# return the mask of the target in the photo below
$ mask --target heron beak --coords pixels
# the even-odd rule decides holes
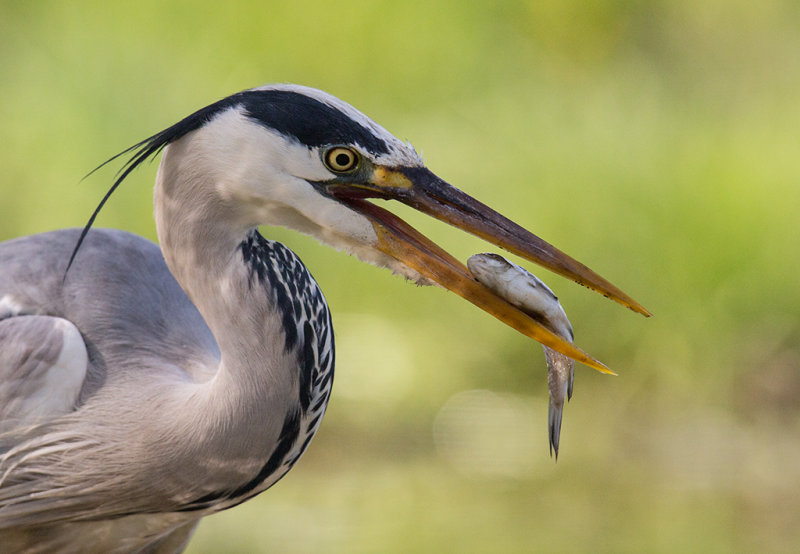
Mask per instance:
[[[604,373],[612,373],[605,365],[551,332],[529,316],[475,280],[463,264],[394,214],[366,200],[371,197],[398,200],[424,213],[461,229],[592,289],[643,315],[650,316],[649,312],[625,293],[590,269],[505,217],[440,179],[426,168],[389,168],[376,166],[368,186],[363,185],[336,187],[332,194],[372,220],[378,239],[378,248],[387,255],[399,260],[430,280],[454,292],[518,331],[548,347]]]

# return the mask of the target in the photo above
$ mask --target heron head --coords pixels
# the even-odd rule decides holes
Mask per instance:
[[[456,293],[511,326],[551,348],[600,370],[604,366],[556,335],[475,280],[463,264],[383,206],[380,201],[395,200],[481,238],[588,287],[645,316],[647,311],[614,285],[538,237],[443,180],[426,168],[416,151],[350,105],[322,91],[294,85],[273,85],[240,92],[201,110],[134,147],[139,149],[120,179],[142,161],[168,145],[160,170],[160,180],[167,171],[207,182],[221,202],[234,207],[241,226],[281,225],[309,234],[330,245],[424,284],[437,284]]]

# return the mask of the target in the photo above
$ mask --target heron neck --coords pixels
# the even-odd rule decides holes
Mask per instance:
[[[187,509],[232,506],[260,492],[282,477],[302,454],[319,426],[331,391],[333,371],[333,339],[330,317],[324,298],[306,268],[290,250],[259,235],[252,223],[245,220],[234,204],[220,197],[210,174],[186,165],[187,155],[169,156],[165,151],[155,186],[155,216],[159,240],[167,266],[199,311],[217,341],[221,360],[213,379],[199,385],[186,387],[184,414],[192,414],[193,421],[178,420],[172,428],[193,429],[203,450],[217,453],[218,457],[192,456],[188,463],[204,466],[201,471],[217,474],[222,466],[227,467],[224,482],[205,484],[205,490]],[[169,148],[179,147],[180,141]]]
[[[262,406],[269,401],[277,411],[282,403],[287,411],[290,407],[287,399],[297,397],[297,358],[292,354],[274,346],[281,335],[281,319],[263,289],[252,287],[250,272],[244,262],[240,246],[255,229],[253,225],[241,220],[232,206],[214,194],[215,187],[204,174],[176,164],[174,160],[184,160],[185,156],[167,156],[166,151],[158,173],[155,191],[155,217],[159,241],[167,266],[202,315],[216,340],[220,351],[221,361],[216,376],[209,385],[213,387],[223,387],[230,398],[239,395],[235,403],[245,410],[250,403]]]

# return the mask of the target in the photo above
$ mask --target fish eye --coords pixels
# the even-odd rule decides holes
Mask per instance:
[[[323,159],[326,166],[332,171],[336,173],[345,173],[351,171],[357,167],[359,160],[358,154],[352,149],[345,147],[337,146],[329,149],[325,154]]]

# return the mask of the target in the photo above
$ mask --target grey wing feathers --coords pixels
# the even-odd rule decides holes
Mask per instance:
[[[166,372],[168,365],[179,368],[192,379],[202,381],[212,377],[219,359],[218,346],[205,322],[167,268],[157,245],[133,234],[115,230],[97,229],[90,231],[66,278],[64,273],[69,255],[80,233],[77,228],[29,236],[0,243],[0,320],[9,315],[31,314],[55,316],[68,320],[78,328],[84,338],[90,359],[89,374],[81,394],[81,403],[112,376],[105,372],[138,372],[143,367],[159,365]]]
[[[37,423],[50,418],[68,413],[74,409],[87,372],[88,357],[85,345],[77,328],[67,320],[55,317],[27,315],[8,318],[0,321],[0,432]]]
[[[115,482],[119,479],[115,464],[124,458],[122,452],[104,450],[110,442],[104,435],[119,433],[114,417],[120,414],[141,414],[140,403],[160,397],[166,382],[203,382],[213,376],[219,363],[219,349],[203,319],[167,269],[157,244],[128,233],[100,229],[90,231],[66,279],[63,272],[80,230],[65,230],[35,235],[0,243],[0,551],[5,551],[7,534],[32,525],[65,525],[70,521],[126,516],[133,498],[143,512],[151,507],[151,497],[160,491],[139,487],[140,481]],[[137,427],[123,428],[136,449]],[[106,422],[102,426],[83,426],[85,417]],[[118,490],[129,490],[128,504],[120,503]],[[87,488],[81,479],[91,471],[93,486]],[[112,460],[104,465],[87,464],[88,459]],[[186,523],[187,515],[182,515],[174,525]],[[141,479],[146,479],[146,468],[140,468]],[[123,389],[133,394],[116,394]]]

